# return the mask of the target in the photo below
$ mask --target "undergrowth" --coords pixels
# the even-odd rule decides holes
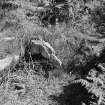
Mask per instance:
[[[24,0],[20,1],[18,0],[14,1],[10,0],[5,0],[5,2],[2,0],[0,2],[0,56],[2,56],[15,53],[20,55],[20,61],[15,65],[11,66],[0,72],[0,105],[105,105],[105,95],[104,88],[105,80],[104,76],[105,68],[105,62],[104,57],[105,59],[104,42],[104,6],[105,4],[103,0],[99,1],[100,0],[66,0],[62,1],[56,0],[44,0],[46,1],[38,0]],[[24,47],[29,39],[35,36],[40,36],[42,39],[51,44],[51,46],[55,49],[57,57],[62,61],[62,68],[56,68],[55,65],[48,60],[44,60],[36,61],[31,60],[28,62],[26,62],[23,56],[24,54]],[[5,37],[14,37],[14,40],[9,41],[5,40]]]

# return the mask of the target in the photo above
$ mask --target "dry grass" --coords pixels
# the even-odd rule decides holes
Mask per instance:
[[[53,48],[55,49],[57,57],[63,62],[63,68],[58,69],[50,70],[47,72],[48,74],[46,75],[46,71],[42,70],[42,66],[39,62],[34,65],[33,66],[33,62],[27,63],[22,60],[17,64],[7,68],[5,70],[1,71],[0,72],[0,83],[1,81],[0,90],[0,105],[78,105],[90,105],[90,103],[86,104],[82,102],[82,98],[86,101],[85,99],[90,97],[92,93],[89,93],[89,96],[87,91],[85,87],[82,87],[80,84],[82,83],[70,85],[76,78],[81,77],[77,75],[71,75],[70,72],[71,68],[70,70],[69,64],[74,60],[73,64],[76,66],[83,64],[83,66],[86,62],[86,57],[90,59],[91,57],[102,49],[100,43],[104,43],[104,38],[99,40],[95,35],[97,34],[93,31],[95,31],[92,26],[91,27],[89,23],[88,25],[87,15],[80,17],[80,21],[74,19],[69,26],[66,26],[65,23],[59,24],[55,26],[43,27],[40,26],[40,23],[36,15],[34,14],[37,4],[38,3],[34,4],[32,0],[24,0],[20,1],[18,0],[14,1],[10,0],[8,1],[14,4],[19,6],[18,8],[10,10],[4,9],[6,10],[4,10],[0,8],[0,59],[4,58],[8,55],[22,54],[22,49],[21,49],[24,45],[26,41],[35,36],[39,36],[46,41],[50,43]],[[76,14],[72,14],[74,15],[78,15],[78,10],[79,6],[75,11]],[[97,42],[96,47],[94,45],[94,41]],[[67,67],[69,67],[68,69],[69,73],[67,73]],[[84,92],[81,97],[82,90]],[[31,15],[29,16],[26,15],[30,13]],[[73,5],[75,4],[75,0]],[[86,96],[85,98],[85,94],[86,92]],[[75,104],[75,100],[77,101]],[[93,104],[91,105],[95,105],[97,104]],[[96,97],[94,96],[97,101]],[[33,1],[36,2],[35,0]],[[82,31],[80,30],[83,29]]]

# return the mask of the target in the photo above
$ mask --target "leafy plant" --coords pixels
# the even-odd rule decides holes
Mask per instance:
[[[68,21],[69,17],[69,14],[68,5],[66,0],[65,1],[61,1],[51,0],[48,5],[43,5],[41,11],[40,8],[38,12],[37,10],[38,16],[40,20],[44,26],[52,25],[56,25],[57,21],[59,23],[66,22],[67,25],[67,23],[69,20]]]

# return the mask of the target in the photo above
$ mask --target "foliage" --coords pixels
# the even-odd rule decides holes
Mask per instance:
[[[92,15],[92,22],[95,23],[94,26],[96,28],[96,32],[100,33],[101,34],[105,33],[104,32],[104,11],[105,13],[104,2],[102,5],[97,7],[93,9],[92,13],[91,17]]]
[[[69,20],[69,14],[68,5],[66,0],[65,1],[61,1],[61,2],[54,0],[56,1],[52,0],[49,2],[50,3],[46,5],[46,3],[45,5],[43,0],[41,3],[43,4],[44,4],[44,5],[40,6],[43,8],[41,10],[39,6],[39,11],[37,11],[38,15],[38,16],[40,20],[44,26],[52,25],[56,25],[57,21],[59,23],[66,22],[66,25],[68,21],[69,23],[68,18]]]
[[[105,91],[104,87],[105,81],[105,62],[104,57],[105,59],[104,37],[104,1],[94,0],[33,0],[14,0],[16,1],[10,0],[1,0],[0,3],[0,53],[4,54],[5,50],[8,54],[15,53],[21,54],[19,62],[15,65],[5,69],[4,71],[0,71],[0,104],[2,105],[6,103],[8,104],[27,105],[25,104],[34,105],[79,105],[105,105]],[[24,59],[23,54],[21,47],[27,45],[27,40],[29,41],[31,37],[35,37],[33,36],[38,36],[47,42],[51,44],[55,51],[56,56],[63,62],[62,68],[56,68],[54,64],[48,60],[44,59],[45,60],[31,60],[29,53],[27,57],[30,57],[29,63]],[[7,41],[7,45],[4,41],[5,37],[9,37],[14,35],[14,43]],[[27,52],[30,50],[27,47]],[[10,45],[9,49],[6,47]],[[10,102],[9,100],[13,100]],[[15,50],[18,49],[19,51]]]

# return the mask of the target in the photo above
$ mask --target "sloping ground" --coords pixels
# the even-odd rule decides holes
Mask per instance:
[[[37,63],[36,62],[34,70],[33,68],[33,64],[27,63],[22,61],[19,65],[17,63],[17,66],[11,68],[7,68],[3,71],[0,72],[0,80],[1,84],[0,89],[0,105],[78,105],[96,105],[97,101],[98,101],[98,105],[100,105],[101,101],[105,102],[104,101],[103,97],[105,96],[104,95],[100,89],[104,88],[105,86],[100,86],[100,79],[99,83],[99,89],[95,89],[98,87],[97,85],[96,87],[98,79],[94,80],[95,77],[91,79],[87,79],[87,77],[81,79],[81,75],[77,74],[72,75],[70,74],[71,68],[75,71],[75,68],[82,64],[85,65],[87,60],[87,58],[91,59],[93,55],[98,53],[99,51],[97,50],[101,50],[104,43],[104,38],[101,40],[94,36],[96,34],[89,34],[90,30],[87,30],[87,32],[82,32],[82,33],[76,30],[76,31],[71,27],[67,28],[65,24],[61,25],[59,24],[54,27],[53,26],[46,28],[39,25],[40,23],[35,13],[36,8],[37,4],[37,1],[27,0],[15,0],[17,1],[8,0],[2,7],[3,0],[1,0],[0,3],[0,55],[0,59],[4,59],[7,55],[11,55],[20,54],[21,52],[21,46],[23,46],[26,40],[29,39],[34,36],[41,36],[43,40],[44,40],[50,43],[53,48],[55,49],[57,57],[63,62],[63,66],[65,70],[65,71],[61,69],[59,70],[60,69],[49,70],[49,76],[50,77],[46,76],[46,72],[42,70],[42,65],[39,64],[41,63]],[[103,82],[104,80],[104,73],[101,75],[100,73],[99,78],[101,78]],[[70,67],[67,65],[72,64],[72,61],[74,65]],[[79,72],[80,71],[84,70],[85,66],[84,67],[83,69],[79,68]],[[68,71],[70,73],[66,73],[66,69]],[[94,73],[92,74],[96,75],[99,73]],[[101,64],[103,67],[104,69],[104,64]],[[99,43],[99,42],[103,43],[103,45]],[[86,55],[83,55],[85,51]],[[95,103],[93,103],[89,102],[91,101]],[[86,43],[85,41],[84,39],[86,39]],[[74,79],[78,79],[77,81]],[[94,66],[93,68],[90,69],[94,69]],[[95,47],[96,49],[93,48]],[[35,72],[38,71],[40,72]],[[83,86],[80,85],[82,84]],[[97,91],[96,93],[94,92]]]
[[[25,68],[24,66],[23,70],[21,65],[20,68],[16,68],[16,70],[14,69],[15,70],[14,72],[12,68],[11,70],[13,71],[9,71],[8,70],[7,68],[6,71],[1,74],[5,76],[3,78],[5,79],[1,80],[5,83],[2,83],[0,91],[0,104],[3,105],[16,105],[14,104],[21,105],[40,105],[48,105],[52,104],[53,105],[53,103],[49,97],[51,95],[53,95],[58,94],[62,92],[62,86],[66,85],[69,83],[66,81],[71,80],[72,81],[75,77],[72,76],[72,79],[69,75],[62,73],[63,72],[59,70],[51,71],[49,73],[49,78],[46,78],[42,75],[44,75],[44,72],[39,70],[42,68],[39,68],[38,70],[39,74],[36,74],[35,70],[25,64]],[[8,71],[8,73],[6,72]]]

